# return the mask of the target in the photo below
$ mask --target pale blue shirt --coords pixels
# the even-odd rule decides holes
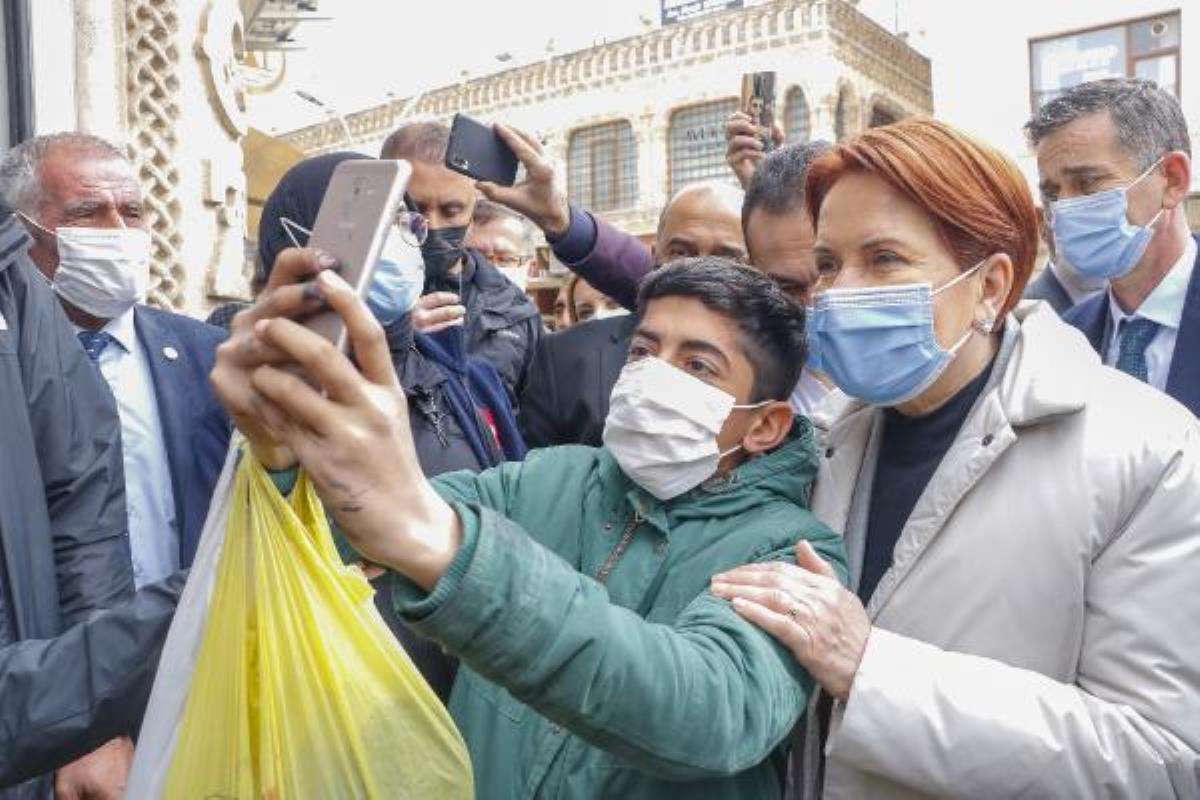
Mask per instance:
[[[1187,245],[1181,257],[1135,312],[1127,314],[1122,310],[1109,288],[1109,304],[1112,320],[1112,332],[1103,363],[1109,366],[1115,366],[1119,358],[1121,324],[1124,320],[1141,317],[1156,322],[1160,327],[1146,349],[1148,383],[1157,389],[1165,392],[1189,286],[1197,254],[1197,246],[1194,238],[1188,237]]]
[[[116,400],[121,425],[129,534],[135,587],[140,587],[167,577],[180,569],[180,536],[176,516],[169,463],[148,356],[136,334],[133,309],[104,325],[102,330],[116,339],[101,352],[98,365]]]

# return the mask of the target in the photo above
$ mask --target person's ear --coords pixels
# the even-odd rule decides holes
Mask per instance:
[[[1181,151],[1174,151],[1164,156],[1161,167],[1166,180],[1166,189],[1163,200],[1163,208],[1170,210],[1176,208],[1185,201],[1190,191],[1191,179],[1191,168],[1189,155]]]
[[[983,333],[990,333],[999,322],[998,318],[1009,297],[1014,282],[1014,266],[1009,256],[1004,253],[997,253],[990,257],[981,268],[982,275],[981,298],[976,308],[974,320],[975,327]]]
[[[792,429],[795,414],[790,404],[784,401],[776,401],[756,411],[756,418],[747,431],[742,440],[744,451],[750,455],[768,452],[784,442]]]

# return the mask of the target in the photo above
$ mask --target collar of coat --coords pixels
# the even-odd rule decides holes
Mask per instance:
[[[986,402],[996,408],[1013,428],[1027,427],[1082,410],[1087,404],[1086,387],[1093,382],[1089,376],[1099,363],[1099,357],[1082,334],[1062,321],[1046,302],[1030,301],[1021,304],[1007,316],[1003,339],[990,382],[977,404],[977,408]],[[813,422],[825,443],[835,447],[879,409],[835,390],[814,415]]]

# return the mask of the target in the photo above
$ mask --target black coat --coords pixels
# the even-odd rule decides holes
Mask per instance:
[[[70,625],[131,596],[133,583],[127,528],[119,421],[114,401],[101,376],[82,349],[54,294],[26,254],[31,240],[22,225],[12,215],[0,225],[0,552],[0,647],[22,640],[52,638]],[[27,674],[4,676],[0,660],[0,680],[6,680],[0,733],[29,731],[33,723],[26,713],[45,720],[72,715],[87,701],[68,687],[27,697],[27,705],[8,705],[8,691],[31,691],[26,681],[37,678],[37,664],[26,664]],[[0,794],[4,798],[44,796],[45,786],[28,786]]]
[[[451,276],[440,282],[428,282],[427,291],[451,291],[459,294],[467,311],[465,325],[467,351],[469,355],[489,362],[497,369],[514,398],[521,396],[538,342],[544,333],[540,313],[522,290],[495,268],[478,251],[467,249],[461,275]]]
[[[520,421],[529,446],[533,448],[575,444],[600,447],[612,389],[627,359],[629,344],[637,323],[636,316],[627,315],[582,323],[568,330],[542,337],[521,402]]]
[[[102,612],[53,639],[26,640],[0,648],[0,718],[7,722],[0,726],[0,786],[50,771],[70,762],[111,739],[137,728],[148,702],[160,655],[187,573],[178,572],[163,581],[143,587],[132,600]],[[35,795],[40,800],[48,796],[45,791]]]

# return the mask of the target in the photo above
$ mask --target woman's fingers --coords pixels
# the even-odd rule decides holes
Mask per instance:
[[[291,320],[278,318],[258,321],[255,332],[270,345],[282,351],[299,366],[305,375],[313,380],[333,399],[352,405],[362,399],[364,379],[345,354],[322,336]]]
[[[321,436],[330,430],[330,425],[337,419],[338,407],[315,390],[305,381],[293,373],[273,366],[261,366],[251,374],[252,387],[268,402],[259,409],[276,433],[289,443],[297,425],[305,426]]]
[[[280,252],[276,259],[266,286],[268,291],[285,286],[311,280],[323,270],[338,268],[337,260],[329,254],[313,248],[289,248]]]
[[[384,330],[366,304],[340,276],[332,272],[326,272],[319,276],[318,280],[328,305],[343,318],[354,355],[363,376],[374,384],[382,386],[395,386],[399,384]]]
[[[811,649],[811,640],[806,629],[795,623],[791,617],[749,600],[737,599],[733,601],[733,609],[745,619],[768,633],[789,649],[802,664],[801,656]]]
[[[310,282],[283,286],[266,292],[255,305],[238,313],[231,323],[231,339],[235,338],[242,332],[253,327],[259,320],[277,317],[302,318],[313,314],[325,308],[325,301],[320,291],[315,283]]]

